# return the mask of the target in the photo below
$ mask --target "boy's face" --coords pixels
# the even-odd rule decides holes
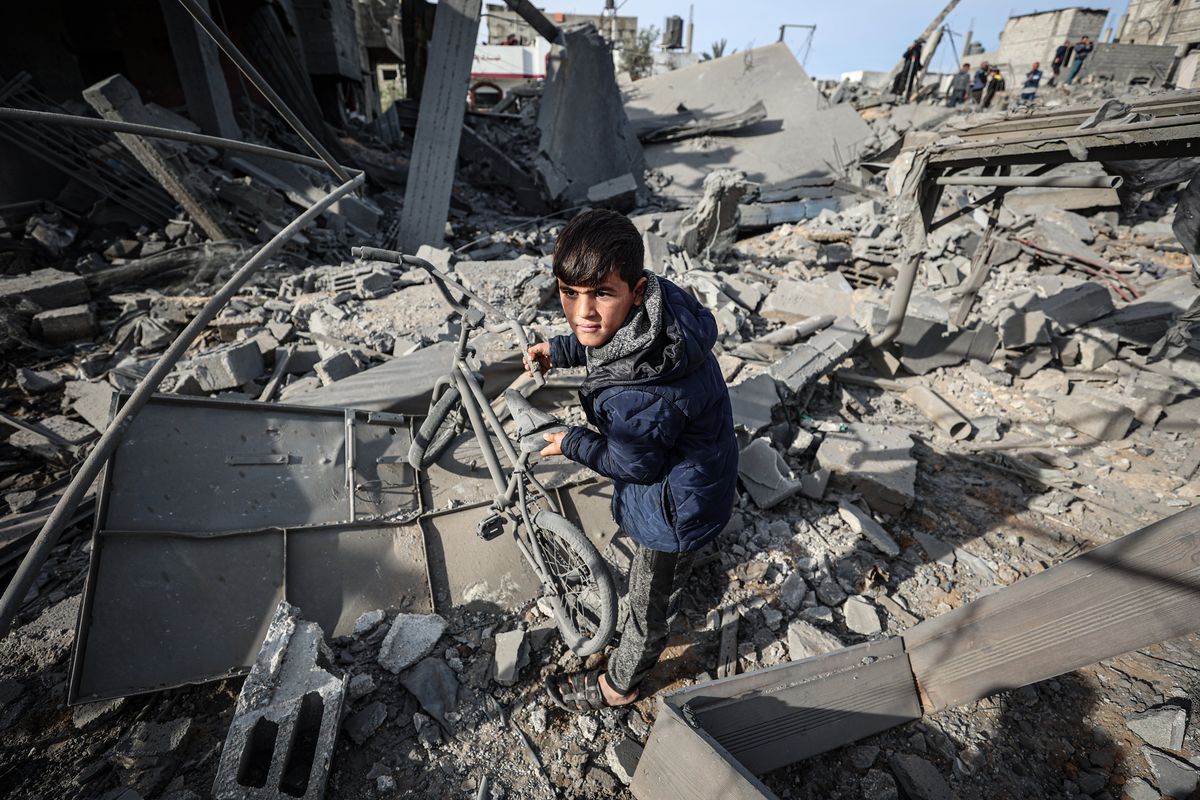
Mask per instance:
[[[643,302],[647,279],[643,276],[632,289],[614,269],[609,272],[603,281],[594,287],[581,287],[571,286],[559,280],[558,284],[560,297],[565,317],[580,343],[587,347],[599,347],[608,343],[625,322],[631,309]]]

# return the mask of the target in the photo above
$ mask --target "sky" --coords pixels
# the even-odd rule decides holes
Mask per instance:
[[[888,71],[897,63],[904,50],[945,6],[946,0],[712,0],[619,0],[620,14],[637,16],[639,29],[653,25],[661,30],[665,17],[676,14],[686,21],[692,5],[694,29],[693,49],[702,52],[722,37],[728,40],[726,53],[777,42],[781,23],[817,25],[806,58],[804,51],[808,30],[787,28],[785,39],[813,77],[838,78],[841,73],[858,69]],[[973,27],[973,40],[982,42],[986,51],[994,50],[1008,16],[1073,6],[1071,2],[1034,4],[1020,3],[1010,6],[978,0],[961,0],[946,22],[954,35],[955,49],[961,49],[963,35]],[[573,13],[598,13],[604,6],[603,0],[535,0],[535,4],[550,11]],[[1111,9],[1106,25],[1114,27],[1129,1],[1079,3],[1087,7]],[[955,58],[943,42],[930,67],[936,71],[953,71]]]

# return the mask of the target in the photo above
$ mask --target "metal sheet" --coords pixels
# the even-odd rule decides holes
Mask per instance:
[[[394,608],[413,613],[430,613],[433,609],[420,526],[413,524],[387,527],[305,529],[287,532],[287,600],[302,609],[306,618],[318,623],[330,637],[350,634],[357,617],[368,610]]]
[[[156,534],[99,534],[94,540],[95,573],[85,595],[76,645],[79,651],[72,681],[72,703],[149,691],[241,673],[253,663],[275,608],[284,597],[284,538],[279,531],[225,537],[202,538]]]
[[[72,702],[144,692],[241,673],[250,668],[274,607],[285,597],[333,636],[349,632],[359,613],[378,608],[433,609],[423,539],[412,520],[421,510],[413,473],[404,461],[411,439],[406,420],[394,415],[237,402],[155,397],[137,418],[105,470],[91,562],[80,614],[70,696]]]

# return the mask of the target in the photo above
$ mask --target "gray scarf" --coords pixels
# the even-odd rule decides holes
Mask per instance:
[[[601,347],[586,347],[587,369],[591,369],[620,359],[648,346],[660,335],[663,329],[663,309],[662,292],[658,277],[650,273],[646,273],[647,283],[645,290],[643,303],[634,307],[626,321],[610,341]]]

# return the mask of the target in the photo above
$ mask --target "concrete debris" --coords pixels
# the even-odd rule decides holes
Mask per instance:
[[[429,654],[445,630],[447,624],[444,618],[436,614],[416,614],[400,613],[394,619],[388,632],[381,645],[377,658],[379,664],[394,674],[398,674]]]
[[[802,488],[801,482],[797,480],[781,454],[772,447],[769,439],[757,438],[741,451],[739,462],[739,477],[756,504],[761,508],[769,509],[798,494]]]
[[[212,792],[215,798],[277,798],[284,795],[315,799],[323,796],[338,733],[346,681],[328,670],[332,657],[318,624],[300,619],[298,610],[285,602],[280,602],[250,673],[242,688],[221,756]]]
[[[1150,709],[1127,719],[1129,729],[1147,744],[1160,749],[1177,751],[1182,749],[1187,727],[1188,713],[1187,709],[1178,705],[1166,705]]]

